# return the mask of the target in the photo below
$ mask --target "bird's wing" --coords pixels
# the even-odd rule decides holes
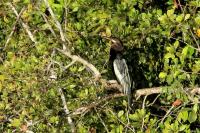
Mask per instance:
[[[128,94],[132,92],[130,92],[131,86],[131,82],[128,70],[128,67],[126,63],[125,59],[115,59],[113,63],[114,71],[118,81],[119,81],[119,82],[123,87],[123,92],[124,94]]]

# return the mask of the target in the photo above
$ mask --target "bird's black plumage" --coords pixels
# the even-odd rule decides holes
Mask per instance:
[[[128,103],[130,108],[131,106],[131,101],[132,97],[131,90],[131,82],[129,74],[128,67],[126,63],[126,60],[117,55],[116,59],[113,62],[113,66],[115,74],[117,78],[117,79],[122,86],[123,88],[123,93],[127,95],[128,97]]]
[[[112,62],[113,66],[114,72],[118,81],[122,86],[122,92],[128,96],[128,102],[130,108],[131,106],[131,101],[132,97],[131,90],[131,81],[130,79],[128,67],[126,63],[126,60],[122,58],[122,54],[124,49],[122,42],[119,39],[111,37],[103,37],[111,41],[110,56],[110,62]]]

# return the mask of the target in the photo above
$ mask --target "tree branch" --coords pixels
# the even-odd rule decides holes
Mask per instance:
[[[33,35],[29,29],[29,26],[26,24],[21,20],[19,21],[21,22],[24,29],[25,29],[29,36],[32,42],[33,41],[34,43],[38,43],[37,42]],[[11,8],[15,14],[16,16],[20,18],[20,16],[14,6],[10,3],[7,4],[11,7]]]
[[[111,99],[117,98],[125,96],[127,96],[122,93],[117,93],[119,94],[115,94],[107,96],[108,97],[100,98],[102,99],[98,101],[100,102],[90,104],[87,106],[81,107],[75,110],[72,114],[73,115],[79,115],[85,113],[86,113],[92,109],[98,106],[102,103]],[[153,94],[157,94],[162,93],[162,87],[155,87],[151,88],[147,88],[141,89],[136,91],[135,97],[138,99],[142,96],[145,96]],[[192,94],[200,94],[200,88],[195,88],[191,91],[189,92]]]
[[[100,80],[98,79],[102,76],[101,75],[98,69],[92,64],[80,57],[76,55],[73,55],[69,52],[65,50],[57,49],[58,51],[70,58],[74,61],[80,62],[82,64],[87,67],[93,72],[93,77],[94,75],[95,80]]]
[[[62,101],[65,113],[68,114],[69,114],[69,112],[66,101],[65,97],[61,88],[58,88],[58,91],[61,96]],[[71,118],[71,117],[68,116],[67,119],[69,124],[71,128],[72,133],[75,133],[76,132],[74,123],[73,122]]]
[[[26,8],[22,8],[16,19],[15,23],[14,24],[11,32],[8,37],[4,46],[4,49],[6,49],[8,43],[9,43],[12,36],[15,31],[17,23],[19,22],[21,16],[25,9]]]
[[[47,0],[42,0],[46,3],[45,4],[49,11],[55,23],[57,28],[59,29],[61,40],[66,43],[66,40],[63,32],[62,27],[60,23],[57,19],[54,13],[49,4]],[[69,48],[64,44],[63,45],[63,50],[68,50],[69,52]]]
[[[124,94],[120,93],[118,94],[110,95],[106,97],[100,99],[99,102],[93,103],[87,106],[81,107],[75,110],[72,114],[73,115],[77,115],[81,114],[86,113],[92,109],[98,106],[102,103],[111,99],[117,98],[125,96]]]

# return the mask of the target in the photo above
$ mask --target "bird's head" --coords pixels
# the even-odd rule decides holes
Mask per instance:
[[[110,48],[110,58],[109,59],[111,62],[115,59],[121,56],[122,53],[124,49],[122,42],[117,38],[115,37],[109,37],[104,34],[100,34],[100,36],[104,39],[109,40],[111,45]]]
[[[100,34],[101,37],[105,39],[110,41],[111,43],[111,47],[110,45],[111,50],[113,50],[117,52],[122,52],[124,49],[122,42],[117,38],[115,37],[109,37],[104,34]]]

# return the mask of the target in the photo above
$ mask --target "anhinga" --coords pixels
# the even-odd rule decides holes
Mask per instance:
[[[124,48],[122,43],[119,39],[112,37],[107,37],[103,36],[103,38],[105,38],[111,41],[110,55],[110,59],[109,59],[113,65],[114,72],[118,81],[122,86],[123,92],[128,98],[128,103],[129,109],[131,106],[132,95],[131,92],[131,82],[129,74],[128,65],[127,67],[126,61],[127,60],[123,59],[122,54]]]

